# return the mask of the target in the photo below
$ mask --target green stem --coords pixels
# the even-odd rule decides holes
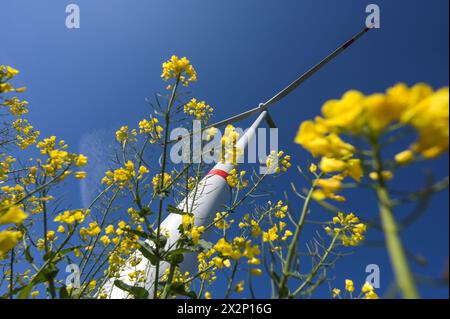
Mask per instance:
[[[163,292],[161,296],[161,299],[167,299],[172,283],[175,272],[176,266],[172,264],[171,263],[169,270],[168,278],[164,288]]]
[[[49,244],[47,236],[48,229],[47,218],[48,218],[47,213],[47,208],[46,203],[45,201],[41,201],[41,203],[43,211],[43,219],[44,245],[45,253],[48,254],[50,250]],[[48,289],[53,300],[54,299],[56,298],[56,292],[55,288],[54,279],[55,278],[51,277],[48,282]],[[45,190],[44,190],[41,195],[43,198],[48,195],[47,194]]]
[[[14,247],[11,251],[10,266],[10,299],[13,299],[14,283],[14,266],[15,252]]]
[[[293,298],[301,292],[312,280],[323,266],[325,263],[330,253],[333,249],[340,234],[341,233],[336,233],[332,240],[332,241],[325,251],[325,252],[318,263],[313,269],[304,282],[300,285],[298,289],[293,292],[290,297]]]
[[[47,266],[51,264],[61,251],[69,241],[75,232],[77,228],[78,224],[75,224],[73,229],[69,232],[67,236],[59,247],[55,252],[55,253],[50,256],[34,275],[29,284],[30,285],[35,286],[35,283],[33,282],[34,278],[38,278],[39,275],[44,271]],[[28,295],[24,297],[27,299]]]
[[[287,281],[289,277],[290,270],[293,258],[295,254],[299,237],[304,224],[305,219],[308,212],[313,193],[316,188],[316,184],[318,179],[320,179],[321,175],[319,175],[315,182],[314,182],[307,195],[304,202],[301,214],[297,223],[295,232],[292,240],[289,246],[287,255],[286,260],[283,266],[282,277],[278,286],[278,298],[285,298],[288,294]]]
[[[234,281],[235,276],[238,268],[238,262],[236,261],[232,271],[232,274],[228,284],[227,290],[225,295],[224,299],[228,299],[231,293]]]
[[[162,164],[160,176],[160,191],[162,191],[164,187],[164,175],[166,167],[167,153],[168,143],[168,139],[170,120],[170,114],[172,106],[175,100],[176,92],[178,87],[179,81],[179,77],[178,77],[173,89],[172,93],[165,115],[164,142],[163,147]],[[163,203],[164,199],[161,196],[159,203],[159,210],[158,210],[156,235],[157,241],[159,241],[161,231],[160,228],[162,220]],[[157,298],[158,292],[159,275],[160,267],[160,263],[159,259],[155,266],[154,294],[153,295],[155,300]],[[160,242],[156,242],[156,254],[157,258],[160,258],[160,250],[159,243]]]
[[[383,165],[379,143],[375,137],[371,142],[374,156],[373,160],[374,168],[378,176],[378,183],[375,189],[377,195],[381,221],[386,243],[388,253],[395,277],[396,282],[404,298],[409,299],[418,299],[420,297],[415,284],[414,277],[408,263],[407,256],[402,242],[400,236],[399,230],[393,213],[391,201],[385,181],[382,175]]]

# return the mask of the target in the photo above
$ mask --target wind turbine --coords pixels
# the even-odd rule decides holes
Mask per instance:
[[[176,208],[182,211],[187,211],[187,207],[192,207],[190,212],[195,216],[195,226],[204,226],[211,223],[216,212],[220,211],[229,196],[229,189],[226,179],[230,171],[234,168],[233,164],[226,162],[216,164],[199,183],[195,190],[191,191],[188,195]],[[242,150],[241,154],[245,153],[248,143],[255,137],[257,129],[265,119],[270,128],[276,126],[268,112],[268,108],[280,101],[328,63],[345,50],[372,28],[366,27],[344,43],[318,63],[268,100],[242,113],[211,125],[206,128],[217,128],[243,120],[255,114],[260,113],[256,120],[237,141],[236,148]],[[143,259],[138,265],[133,266],[128,262],[120,272],[120,280],[130,285],[134,285],[128,277],[129,273],[138,270],[145,271],[145,279],[144,288],[151,290],[155,278],[155,267],[137,251],[132,255]],[[174,246],[180,236],[178,228],[182,221],[182,215],[170,213],[160,226],[169,234],[166,245],[166,249]],[[110,278],[102,290],[112,299],[118,299],[131,298],[130,294],[114,285],[115,278]],[[196,254],[190,253],[185,255],[185,259],[180,266],[181,272],[190,271],[196,266]],[[159,274],[163,275],[170,264],[161,261]],[[178,139],[170,141],[171,143],[179,141],[188,136],[183,136]],[[205,239],[208,235],[208,231],[202,235]],[[148,240],[145,244],[152,245]]]

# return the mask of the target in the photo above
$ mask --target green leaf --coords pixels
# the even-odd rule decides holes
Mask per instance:
[[[22,287],[15,288],[11,291],[7,291],[9,292],[5,294],[1,296],[0,295],[0,299],[8,299],[12,296],[13,296],[17,293],[23,290],[26,286],[22,286]]]
[[[170,291],[172,294],[189,297],[189,298],[193,299],[197,299],[198,298],[195,292],[193,291],[187,291],[185,290],[185,286],[181,284],[174,284],[170,286]]]
[[[167,241],[167,239],[165,236],[161,235],[159,236],[159,240],[157,240],[156,235],[157,234],[150,234],[140,231],[132,229],[127,229],[126,231],[130,233],[138,236],[141,238],[150,240],[160,247],[164,247]]]
[[[48,267],[42,270],[36,275],[35,276],[28,285],[23,288],[18,296],[18,299],[27,299],[33,287],[40,283],[46,282],[51,280],[51,279],[55,278],[59,271],[54,265],[55,264],[50,264]]]
[[[155,244],[159,247],[165,247],[165,246],[167,242],[167,238],[165,236],[161,235],[160,234],[159,238],[154,240]]]
[[[156,213],[149,210],[151,209],[149,207],[145,207],[137,213],[141,216],[146,216],[153,215]]]
[[[55,258],[56,254],[54,251],[50,251],[46,253],[45,253],[43,257],[44,262],[45,261],[49,261],[47,260],[52,259],[53,262],[57,262],[58,260]],[[59,257],[59,261],[61,259],[61,257]]]
[[[33,278],[32,281],[35,285],[39,283],[46,282],[54,278],[55,278],[59,271],[54,265],[55,264],[51,264],[46,268],[44,269]]]
[[[147,247],[143,245],[140,245],[139,251],[142,253],[145,258],[149,260],[152,265],[156,265],[158,261],[158,259],[155,255],[151,248]]]
[[[276,273],[275,271],[271,271],[271,276],[272,274],[274,278],[277,283],[280,283],[280,278]]]
[[[133,286],[126,284],[122,281],[118,280],[114,280],[114,285],[118,287],[118,288],[131,294],[137,299],[148,299],[149,293],[147,290],[141,287]]]
[[[34,285],[35,284],[31,283],[30,284],[26,286],[23,288],[18,296],[18,299],[28,299],[28,297],[32,289],[33,289]]]
[[[192,299],[198,299],[198,298],[197,294],[193,291],[191,291],[187,293],[186,296]]]
[[[180,254],[180,253],[182,254],[186,253],[195,252],[197,251],[193,248],[189,248],[185,247],[186,248],[177,248],[173,250],[171,250],[168,252],[168,256],[170,254]]]
[[[68,253],[73,251],[82,247],[83,246],[76,246],[68,248],[67,248],[60,251],[60,254],[64,255],[68,254]]]
[[[155,236],[153,236],[144,232],[133,229],[126,229],[126,232],[139,236],[141,238],[145,239],[149,239],[153,241],[155,238]]]
[[[70,299],[70,297],[66,287],[64,286],[62,287],[61,287],[59,291],[60,299]]]
[[[81,247],[82,246],[75,246],[73,247],[68,248],[61,250],[56,256],[56,252],[52,251],[47,252],[49,253],[44,254],[43,259],[45,261],[52,259],[52,263],[56,264],[57,263],[61,261],[64,257],[64,256],[73,251]]]
[[[176,207],[172,205],[168,205],[167,210],[170,213],[182,215],[188,214],[187,213],[180,209],[179,209]]]
[[[171,264],[174,265],[178,265],[184,261],[184,257],[183,252],[170,251],[165,257],[165,260]]]
[[[30,246],[27,246],[25,250],[25,256],[26,260],[30,263],[33,263],[34,260],[30,252]]]

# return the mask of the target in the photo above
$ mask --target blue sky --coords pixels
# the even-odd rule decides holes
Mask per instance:
[[[0,64],[9,64],[21,70],[20,82],[28,86],[26,96],[30,102],[30,119],[43,135],[55,135],[64,139],[73,147],[82,147],[82,140],[91,134],[103,135],[123,125],[134,125],[150,111],[144,99],[164,90],[165,84],[160,80],[161,63],[173,54],[189,57],[198,72],[198,82],[191,87],[195,96],[206,100],[215,107],[215,119],[222,119],[266,100],[344,41],[362,28],[366,17],[365,8],[369,1],[256,0],[238,1],[175,0],[169,1],[106,0],[50,1],[0,0],[2,40],[0,46]],[[272,116],[279,127],[280,146],[293,156],[295,164],[303,165],[311,158],[292,140],[301,121],[315,117],[326,100],[339,97],[348,89],[357,89],[367,93],[382,91],[387,87],[401,81],[410,84],[425,82],[437,88],[448,85],[448,0],[422,1],[375,1],[381,7],[381,28],[371,32],[273,109]],[[425,216],[403,234],[403,238],[409,250],[424,256],[428,261],[426,266],[412,266],[421,275],[440,276],[448,256],[448,191],[435,197]],[[338,285],[342,286],[343,279],[349,277],[360,283],[365,279],[365,265],[375,263],[381,267],[381,290],[385,291],[392,280],[387,254],[380,248],[365,247],[355,251],[354,256],[341,260],[335,272]],[[348,207],[361,215],[376,216],[376,208],[370,194],[363,193],[349,198]],[[399,175],[395,187],[415,190],[424,184],[422,165]],[[81,29],[70,30],[65,27],[65,6],[73,1],[81,8]],[[448,154],[428,164],[438,176],[448,175]],[[448,297],[448,287],[437,289],[421,286],[421,293],[427,297]],[[302,178],[293,171],[276,183],[287,190],[291,181],[302,186]],[[76,186],[67,197],[74,207],[81,203],[79,191]],[[319,211],[317,219],[326,219],[327,214]],[[381,239],[375,230],[368,238]],[[408,211],[398,211],[399,216],[405,216]],[[251,123],[245,120],[243,127]],[[298,211],[299,202],[294,205]]]

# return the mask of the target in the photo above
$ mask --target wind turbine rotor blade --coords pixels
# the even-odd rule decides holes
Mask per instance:
[[[285,97],[299,86],[329,62],[332,60],[356,41],[363,35],[371,29],[367,27],[365,28],[343,44],[330,54],[290,84],[271,98],[266,102],[264,104],[266,107],[279,101]]]
[[[256,113],[260,112],[264,109],[259,108],[261,107],[256,107],[237,115],[221,121],[215,123],[207,126],[204,130],[211,128],[219,128],[235,122],[241,121],[251,116]],[[183,136],[181,136],[177,139],[169,141],[168,143],[173,143],[184,139],[192,136],[196,133],[201,133],[192,131],[190,133]]]
[[[257,107],[251,109],[235,116],[229,118],[215,123],[206,127],[206,129],[214,127],[217,128],[236,122],[241,121],[256,113],[264,111],[270,106],[281,100],[293,91],[309,78],[317,72],[355,42],[372,28],[366,27],[359,32],[318,63],[295,80],[264,103],[262,103]],[[190,134],[180,137],[176,140],[169,141],[170,144],[192,135],[196,132],[191,132]]]
[[[267,123],[270,129],[271,128],[277,128],[277,127],[273,119],[269,113],[267,113],[266,118],[265,118]]]
[[[254,114],[262,111],[261,107],[256,107],[232,117],[229,118],[215,123],[208,126],[207,128],[209,128],[213,127],[218,128],[224,126],[225,126],[234,122],[241,121],[249,117]]]

